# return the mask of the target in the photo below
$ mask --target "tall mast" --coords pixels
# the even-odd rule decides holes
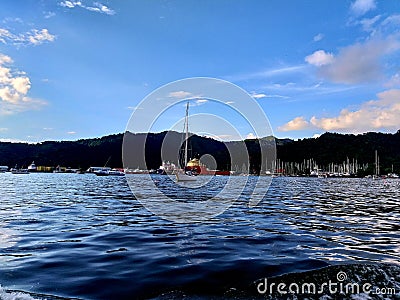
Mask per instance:
[[[379,154],[377,157],[377,176],[381,175],[380,174],[380,163]]]
[[[189,106],[189,102],[188,100],[186,107],[185,124],[185,145],[184,162],[184,167],[185,167],[188,161],[188,139],[189,135],[188,130],[188,114]]]
[[[375,175],[378,176],[379,176],[380,172],[379,159],[378,152],[379,151],[375,150]]]

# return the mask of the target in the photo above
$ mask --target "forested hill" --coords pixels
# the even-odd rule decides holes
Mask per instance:
[[[326,133],[317,138],[308,138],[295,141],[288,139],[276,139],[278,160],[289,162],[301,162],[308,159],[312,159],[322,166],[331,163],[340,163],[348,159],[356,159],[360,163],[368,163],[373,164],[375,149],[379,154],[382,173],[394,167],[394,171],[400,173],[400,129],[396,134],[368,133],[357,135]],[[70,141],[48,141],[36,144],[0,142],[0,164],[12,167],[16,165],[25,167],[33,161],[38,165],[49,166],[61,166],[84,169],[90,166],[104,166],[108,160],[108,166],[115,167],[122,167],[122,150],[123,134],[116,134],[99,138]],[[220,169],[224,169],[229,163],[229,154],[224,143],[208,138],[195,135],[191,137],[192,157],[207,154],[214,156]],[[156,168],[161,164],[160,151],[163,140],[167,132],[148,134],[146,145],[146,159],[148,168]],[[255,165],[259,164],[259,154],[256,140],[246,140],[246,145],[249,150],[251,159]],[[146,134],[134,134],[128,133],[133,146],[135,145],[135,139],[143,139]],[[181,135],[173,132],[177,140],[181,139]],[[261,139],[270,143],[272,138]]]

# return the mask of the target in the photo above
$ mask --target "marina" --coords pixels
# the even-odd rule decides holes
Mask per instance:
[[[197,159],[193,159],[189,161],[187,168],[185,168],[187,172],[191,172],[195,176],[256,176],[279,177],[307,177],[330,178],[366,178],[399,179],[399,174],[392,172],[385,174],[361,175],[351,172],[330,172],[315,168],[314,170],[302,173],[293,173],[287,172],[285,168],[280,168],[273,171],[267,170],[260,173],[252,173],[236,171],[230,171],[210,170],[205,165],[201,165]],[[91,174],[95,174],[99,176],[123,176],[127,174],[132,175],[150,174],[167,175],[173,175],[180,172],[180,174],[186,174],[174,165],[174,163],[164,163],[158,170],[129,169],[105,167],[91,167],[86,170],[61,167],[48,167],[40,166],[34,171],[29,169],[9,168],[6,166],[2,166],[0,173],[10,172],[14,174],[45,173],[56,173]]]

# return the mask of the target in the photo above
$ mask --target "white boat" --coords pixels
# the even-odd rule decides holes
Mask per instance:
[[[109,171],[108,170],[108,175],[111,176],[125,176],[125,173],[119,170],[113,169]]]
[[[0,173],[4,173],[8,171],[9,170],[8,166],[0,166]]]
[[[94,173],[102,171],[103,172],[107,172],[112,169],[109,167],[89,167],[86,171],[86,173]]]
[[[28,171],[31,172],[36,172],[37,170],[37,168],[34,161],[31,163],[32,164],[28,166]]]
[[[168,161],[167,162],[163,161],[161,166],[157,169],[157,173],[163,175],[169,175],[173,174],[176,169],[176,165],[175,164]]]
[[[183,172],[183,170],[180,170],[175,172],[175,175],[177,179],[177,181],[181,182],[188,181],[196,181],[196,176],[195,176],[192,174],[187,172]]]
[[[147,170],[140,169],[139,167],[135,169],[133,169],[125,168],[124,171],[125,174],[147,174],[150,172]]]
[[[115,169],[112,169],[108,170],[103,170],[95,171],[94,174],[96,174],[98,176],[125,176],[125,173],[121,171]]]
[[[400,176],[395,173],[389,173],[388,176],[388,178],[397,178],[395,179],[400,178],[398,177]]]
[[[11,173],[14,174],[29,174],[29,173],[28,169],[17,169],[13,168],[12,170],[11,168]]]
[[[18,168],[18,165],[14,166],[16,167],[10,169],[11,173],[14,174],[29,174],[29,173],[28,169]]]
[[[188,140],[189,136],[188,129],[188,119],[189,103],[188,101],[186,106],[185,123],[185,140],[184,157],[184,162],[183,160],[184,169],[188,161]],[[187,172],[183,169],[179,170],[177,170],[174,172],[178,182],[196,181],[196,176],[191,173],[192,172]]]

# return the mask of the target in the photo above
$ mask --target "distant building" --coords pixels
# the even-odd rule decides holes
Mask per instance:
[[[53,172],[54,168],[53,167],[45,166],[37,166],[37,171],[40,172]]]

